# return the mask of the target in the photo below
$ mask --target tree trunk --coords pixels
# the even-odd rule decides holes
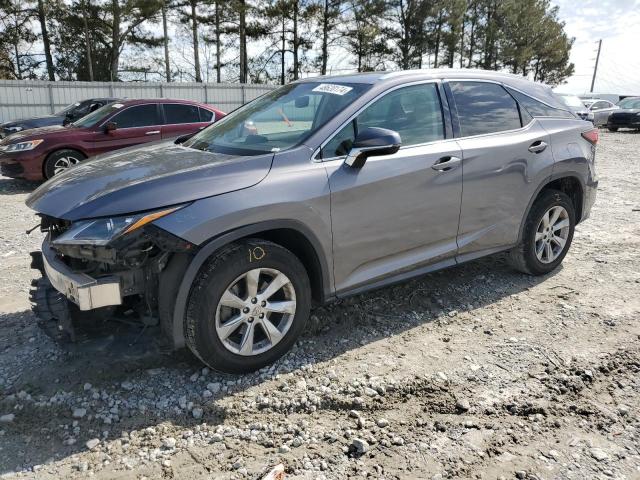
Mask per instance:
[[[110,72],[110,79],[112,82],[117,80],[118,76],[119,59],[120,51],[120,11],[119,0],[112,0],[113,15],[112,36],[111,61]]]
[[[199,54],[198,24],[197,15],[197,0],[190,0],[192,23],[192,32],[193,42],[194,58],[195,80],[197,82],[202,82]]]
[[[50,81],[55,81],[54,67],[51,53],[50,42],[46,22],[46,17],[43,0],[38,0],[38,16],[40,24],[45,56],[48,75]]]
[[[323,26],[322,27],[322,54],[321,75],[326,75],[327,66],[328,60],[328,26],[329,4],[329,0],[324,0]]]
[[[460,56],[459,67],[462,69],[464,66],[464,42],[465,26],[464,15],[461,24],[460,46]]]
[[[247,50],[246,27],[246,0],[239,0],[239,19],[240,63],[240,83],[247,83],[248,79],[248,61]]]
[[[439,60],[439,53],[441,36],[442,24],[443,19],[442,16],[443,14],[441,9],[438,15],[438,19],[436,29],[435,49],[434,56],[434,68],[438,68]]]
[[[92,54],[91,47],[91,39],[90,32],[88,27],[87,10],[90,5],[89,2],[91,0],[87,0],[82,2],[82,11],[83,25],[85,41],[85,47],[87,59],[87,68],[89,76],[89,81],[94,81],[93,68]]]
[[[20,56],[19,52],[18,45],[16,42],[13,46],[14,48],[14,52],[16,60],[16,76],[18,80],[22,80],[22,75],[20,63]]]
[[[217,83],[221,83],[221,55],[220,40],[221,36],[220,31],[220,0],[215,0],[215,24],[216,54],[216,79]]]
[[[296,80],[299,78],[299,45],[298,26],[299,4],[299,0],[295,0],[293,7],[293,79]]]
[[[163,3],[161,13],[162,13],[163,35],[164,52],[165,64],[165,76],[167,82],[171,82],[170,60],[169,57],[169,44],[167,22],[167,9],[166,0]]]

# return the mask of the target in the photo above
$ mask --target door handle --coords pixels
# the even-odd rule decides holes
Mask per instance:
[[[158,130],[154,130],[156,131],[149,131],[145,133],[145,135],[149,135],[160,134],[160,131]]]
[[[449,171],[457,167],[461,163],[461,158],[453,156],[446,156],[439,158],[436,162],[431,168],[438,171]]]
[[[538,154],[545,150],[547,146],[547,143],[543,141],[537,141],[530,145],[528,149],[530,152]]]

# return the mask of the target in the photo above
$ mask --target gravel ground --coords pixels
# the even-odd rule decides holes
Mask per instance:
[[[107,478],[256,479],[282,461],[289,479],[400,478],[494,478],[545,479],[640,478],[640,134],[603,132],[597,162],[601,179],[599,195],[590,219],[578,227],[572,248],[561,269],[542,279],[511,272],[500,254],[315,310],[309,331],[286,357],[270,368],[248,376],[223,376],[207,371],[187,352],[165,354],[155,346],[153,331],[122,324],[85,333],[78,345],[63,350],[36,328],[27,298],[31,278],[27,252],[37,248],[41,235],[23,233],[37,222],[23,203],[33,185],[0,177],[0,474],[21,478]]]

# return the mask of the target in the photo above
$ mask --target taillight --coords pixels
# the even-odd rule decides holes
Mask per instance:
[[[581,133],[582,137],[588,141],[595,146],[598,142],[599,138],[599,131],[596,127],[594,129],[584,132]]]

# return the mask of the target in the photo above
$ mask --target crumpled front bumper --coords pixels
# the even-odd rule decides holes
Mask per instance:
[[[84,311],[102,307],[122,304],[122,293],[119,279],[115,276],[103,277],[96,279],[86,274],[75,272],[57,257],[55,252],[50,246],[49,236],[47,236],[42,245],[42,259],[44,272],[54,288]]]

